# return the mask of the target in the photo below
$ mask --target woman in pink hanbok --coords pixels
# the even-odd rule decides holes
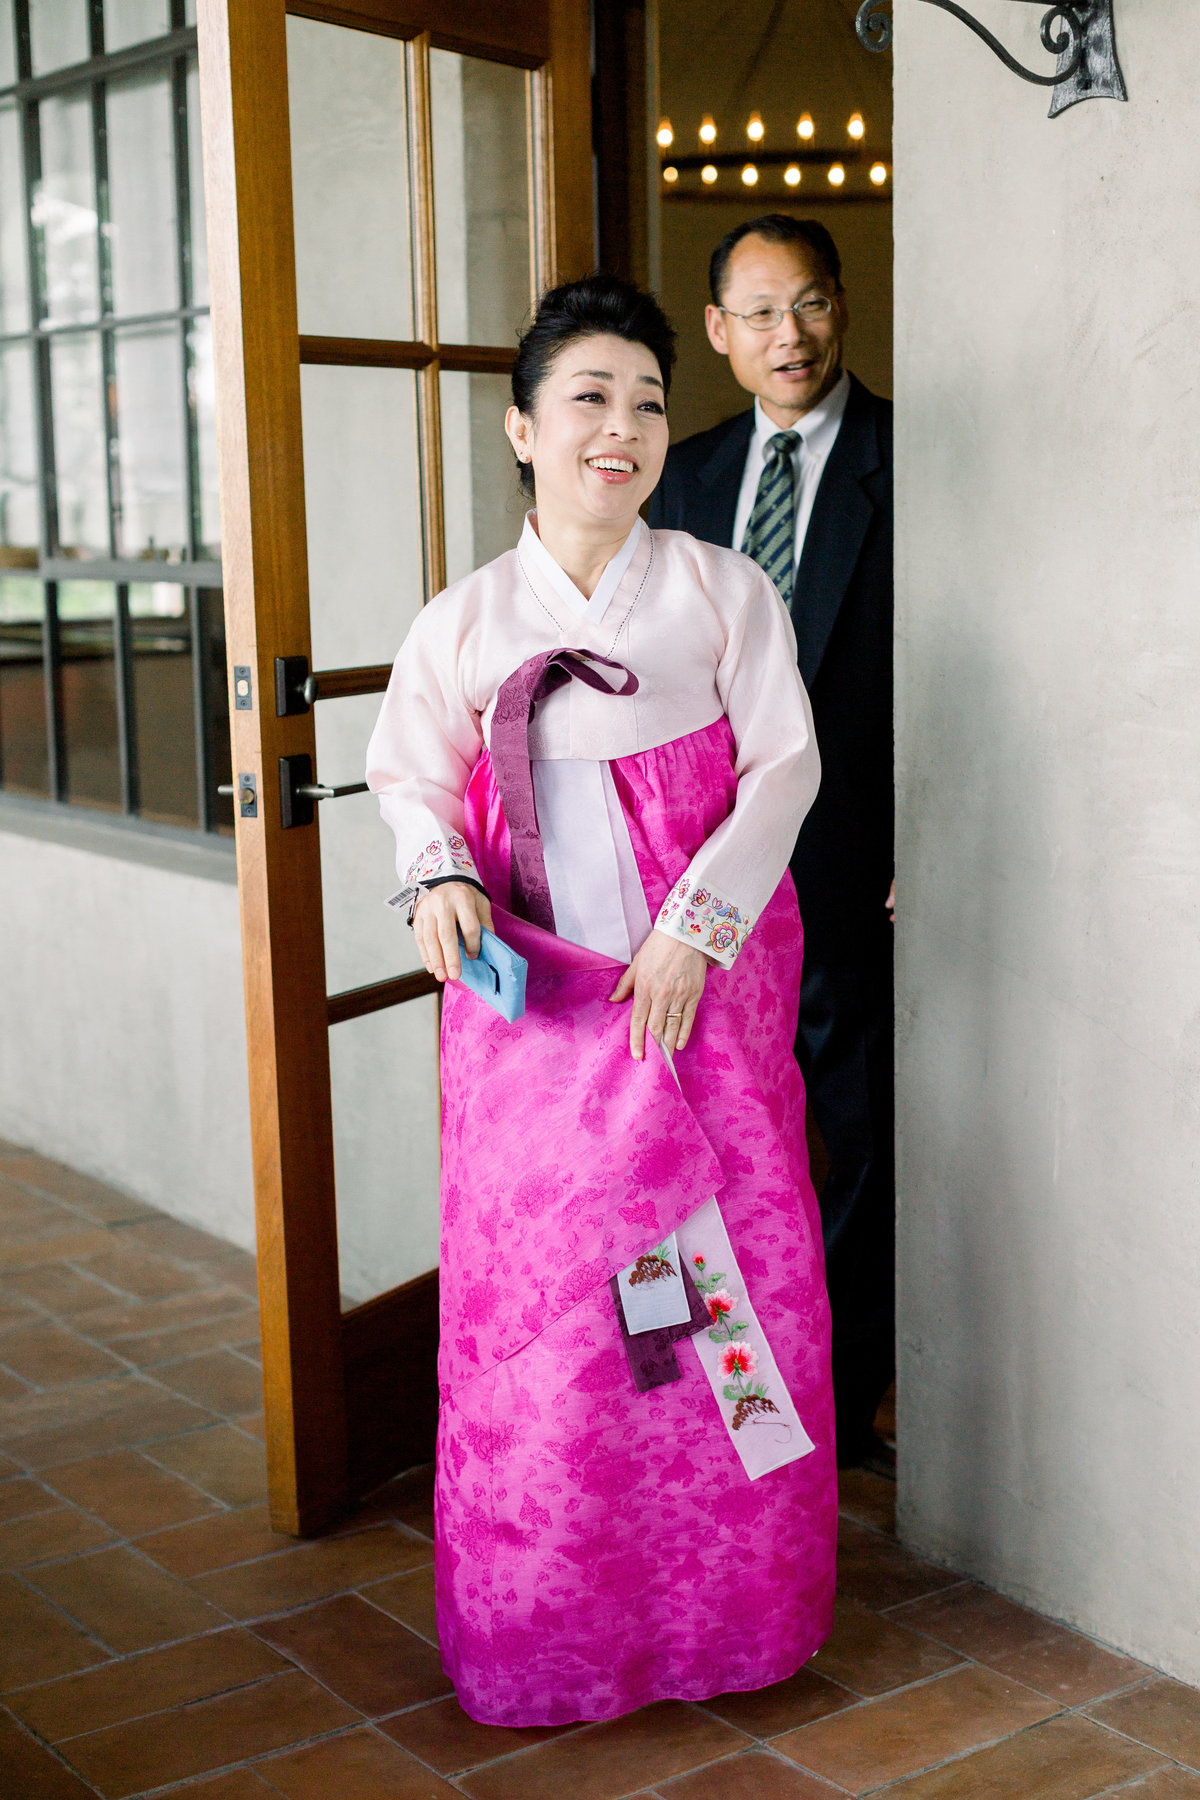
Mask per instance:
[[[400,652],[369,751],[368,779],[396,836],[402,892],[425,966],[444,982],[440,1399],[436,1499],[437,1618],[443,1660],[466,1712],[484,1723],[530,1727],[609,1718],[653,1701],[759,1688],[793,1675],[829,1634],[834,1583],[835,1461],[821,1230],[805,1152],[803,1089],[793,1053],[801,967],[801,927],[787,861],[820,775],[790,620],[774,587],[751,559],[675,532],[651,532],[638,517],[663,468],[674,334],[654,300],[615,278],[591,277],[548,293],[519,348],[506,430],[537,499],[517,547],[443,592],[422,611]],[[526,1012],[510,1024],[461,984],[460,940],[474,957],[485,926],[528,961]]]

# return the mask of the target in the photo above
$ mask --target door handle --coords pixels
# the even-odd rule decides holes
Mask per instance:
[[[363,782],[332,787],[313,780],[312,757],[306,753],[279,757],[281,828],[286,830],[312,823],[315,815],[315,802],[368,791],[367,784]]]

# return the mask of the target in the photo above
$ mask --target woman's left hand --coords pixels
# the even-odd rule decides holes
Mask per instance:
[[[708,962],[702,952],[653,928],[609,998],[611,1003],[621,1002],[633,996],[630,1030],[630,1051],[635,1060],[644,1059],[646,1030],[672,1054],[686,1046],[704,988]]]

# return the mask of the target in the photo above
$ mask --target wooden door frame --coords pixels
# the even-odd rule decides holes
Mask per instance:
[[[544,70],[536,116],[552,174],[545,259],[556,275],[581,272],[593,263],[588,24],[581,0],[534,0],[502,7],[493,0],[364,0],[353,6],[279,0],[199,0],[198,34],[214,351],[228,661],[251,671],[251,706],[229,693],[236,790],[251,776],[256,796],[252,814],[236,806],[271,1519],[277,1530],[311,1534],[330,1526],[353,1498],[397,1469],[431,1455],[437,1398],[435,1371],[399,1383],[397,1344],[436,1340],[436,1277],[425,1277],[343,1314],[340,1307],[328,1032],[332,1023],[431,991],[431,978],[419,973],[331,999],[325,991],[319,827],[281,828],[279,758],[317,752],[313,711],[276,717],[273,659],[282,654],[311,657],[300,395],[300,361],[376,362],[420,369],[427,388],[423,416],[437,405],[436,384],[436,319],[418,281],[417,345],[346,348],[346,340],[300,340],[298,333],[287,85],[286,12],[427,43]],[[377,691],[381,670],[335,671],[329,694]]]

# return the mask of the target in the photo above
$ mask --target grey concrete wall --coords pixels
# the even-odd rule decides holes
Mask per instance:
[[[49,1155],[248,1249],[254,1246],[254,1229],[238,906],[231,857],[192,855],[154,839],[139,852],[157,861],[130,860],[114,829],[86,821],[76,827],[78,844],[58,843],[36,819],[8,830],[0,816],[0,1135]]]
[[[902,1532],[912,1545],[1194,1682],[1200,1681],[1200,1559],[1195,1552],[1196,1476],[1200,1463],[1200,706],[1200,449],[1195,394],[1200,365],[1200,86],[1186,54],[1195,19],[1187,0],[1146,0],[1116,9],[1131,104],[1091,103],[1048,122],[1045,97],[1015,80],[955,21],[926,7],[897,7],[896,148],[898,515],[900,1406]],[[980,0],[979,15],[1034,63],[1039,57],[1034,10]]]

